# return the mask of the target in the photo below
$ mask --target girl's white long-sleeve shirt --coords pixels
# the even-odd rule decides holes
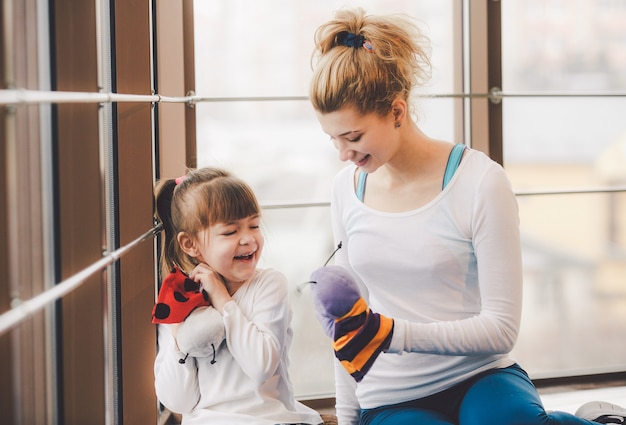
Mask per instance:
[[[522,293],[522,270],[518,207],[510,183],[501,166],[479,151],[468,149],[451,182],[429,203],[415,210],[399,213],[390,213],[373,210],[356,198],[354,186],[355,165],[350,165],[339,172],[333,183],[331,210],[335,243],[343,242],[343,248],[337,252],[336,263],[349,268],[358,280],[362,291],[372,310],[394,319],[394,331],[390,349],[379,356],[372,368],[358,386],[339,363],[335,362],[337,408],[340,424],[357,424],[359,410],[417,399],[439,392],[487,369],[506,367],[514,362],[507,356],[515,344],[520,324]]]
[[[289,364],[289,350],[292,340],[291,317],[286,277],[276,270],[259,270],[251,282],[239,288],[224,308],[223,319],[226,336],[215,357],[194,358],[188,357],[183,365],[178,361],[185,356],[178,349],[168,327],[160,324],[158,337],[159,349],[155,362],[155,388],[158,399],[170,410],[182,414],[182,425],[217,424],[239,424],[272,425],[280,423],[296,423],[319,424],[323,421],[315,411],[296,401],[288,372]]]

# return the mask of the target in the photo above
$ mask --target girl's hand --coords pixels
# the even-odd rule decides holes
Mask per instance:
[[[220,274],[215,271],[209,266],[207,264],[201,263],[196,266],[189,274],[189,278],[198,283],[201,283],[204,290],[208,293],[211,304],[215,308],[222,314],[224,305],[232,299],[224,282]]]

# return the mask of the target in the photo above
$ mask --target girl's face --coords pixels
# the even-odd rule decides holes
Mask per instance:
[[[264,239],[260,230],[260,218],[258,214],[234,221],[223,223],[217,223],[200,232],[198,238],[199,260],[207,264],[224,278],[228,283],[239,283],[250,279],[253,275],[261,255],[264,244]]]
[[[323,131],[329,135],[332,142],[339,152],[339,160],[344,161],[351,161],[366,172],[371,173],[390,160],[394,152],[393,143],[396,138],[394,131],[395,123],[392,114],[382,117],[374,113],[363,115],[353,107],[346,107],[337,111],[323,114],[318,112],[317,116]]]

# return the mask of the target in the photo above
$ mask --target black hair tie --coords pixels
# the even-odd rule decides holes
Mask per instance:
[[[337,42],[341,45],[354,48],[358,48],[362,47],[365,41],[365,37],[362,35],[358,35],[347,32],[342,32],[337,35]]]

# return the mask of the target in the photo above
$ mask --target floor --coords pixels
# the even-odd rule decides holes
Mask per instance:
[[[573,413],[584,403],[597,400],[610,402],[622,406],[626,406],[626,382],[621,381],[598,388],[590,388],[582,389],[575,387],[556,387],[540,388],[539,392],[546,410],[555,410]],[[334,411],[332,399],[327,399],[323,401],[305,402],[322,414],[327,415],[332,415]],[[168,418],[160,422],[165,425],[175,425],[180,424],[180,417],[173,415]]]
[[[593,401],[597,400],[610,402],[622,406],[626,406],[626,386],[613,387],[590,389],[540,394],[546,410],[555,410],[573,413],[583,404],[589,401]]]
[[[568,412],[573,414],[582,404],[591,401],[604,401],[616,404],[622,406],[626,406],[626,382],[621,381],[606,384],[601,388],[593,388],[593,385],[586,385],[590,388],[581,389],[580,386],[568,386],[540,388],[539,392],[546,410],[554,410]],[[326,403],[318,404],[313,403],[313,407],[321,413],[328,414],[335,413],[330,399]]]

